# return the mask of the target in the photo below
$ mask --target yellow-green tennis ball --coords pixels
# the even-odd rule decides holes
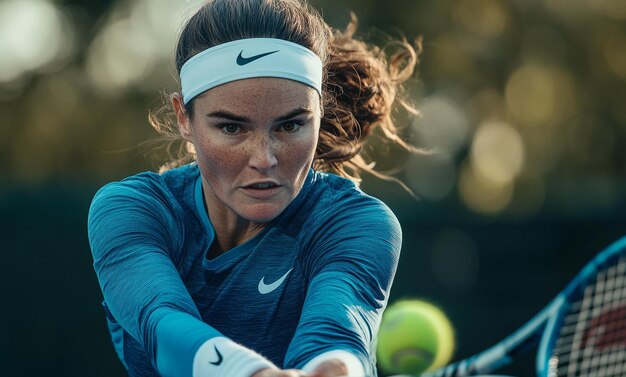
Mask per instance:
[[[454,334],[452,326],[445,314],[437,307],[429,303],[418,300],[404,300],[389,306],[384,314],[378,335],[378,343],[377,354],[379,365],[383,370],[389,373],[412,374],[419,374],[425,371],[439,368],[447,364],[451,359],[454,349]]]

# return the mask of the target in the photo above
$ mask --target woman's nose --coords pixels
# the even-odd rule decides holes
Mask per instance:
[[[274,167],[278,163],[275,152],[276,147],[274,141],[269,137],[266,136],[260,137],[250,147],[251,149],[249,162],[250,166],[260,171],[266,171]]]

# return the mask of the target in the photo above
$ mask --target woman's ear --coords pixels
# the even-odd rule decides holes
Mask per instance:
[[[177,123],[179,127],[181,134],[186,141],[191,141],[191,124],[190,119],[186,111],[182,95],[177,92],[170,95],[170,99],[175,112]]]

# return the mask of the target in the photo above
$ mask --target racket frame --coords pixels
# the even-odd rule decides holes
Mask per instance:
[[[548,377],[550,370],[550,360],[555,343],[559,335],[559,331],[566,313],[572,303],[583,294],[581,287],[586,287],[588,281],[596,276],[598,270],[605,267],[626,253],[626,237],[622,237],[610,245],[588,262],[569,284],[546,306],[537,314],[517,330],[496,344],[475,355],[434,371],[423,373],[420,377],[456,377],[490,373],[501,367],[510,364],[517,355],[539,343],[536,356],[536,372],[538,377]]]

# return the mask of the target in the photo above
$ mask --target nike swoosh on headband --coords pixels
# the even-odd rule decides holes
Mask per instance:
[[[244,57],[242,56],[243,50],[241,50],[241,51],[237,57],[236,62],[237,64],[241,66],[246,65],[256,60],[261,58],[275,53],[281,50],[278,50],[272,51],[256,55],[249,57]]]

